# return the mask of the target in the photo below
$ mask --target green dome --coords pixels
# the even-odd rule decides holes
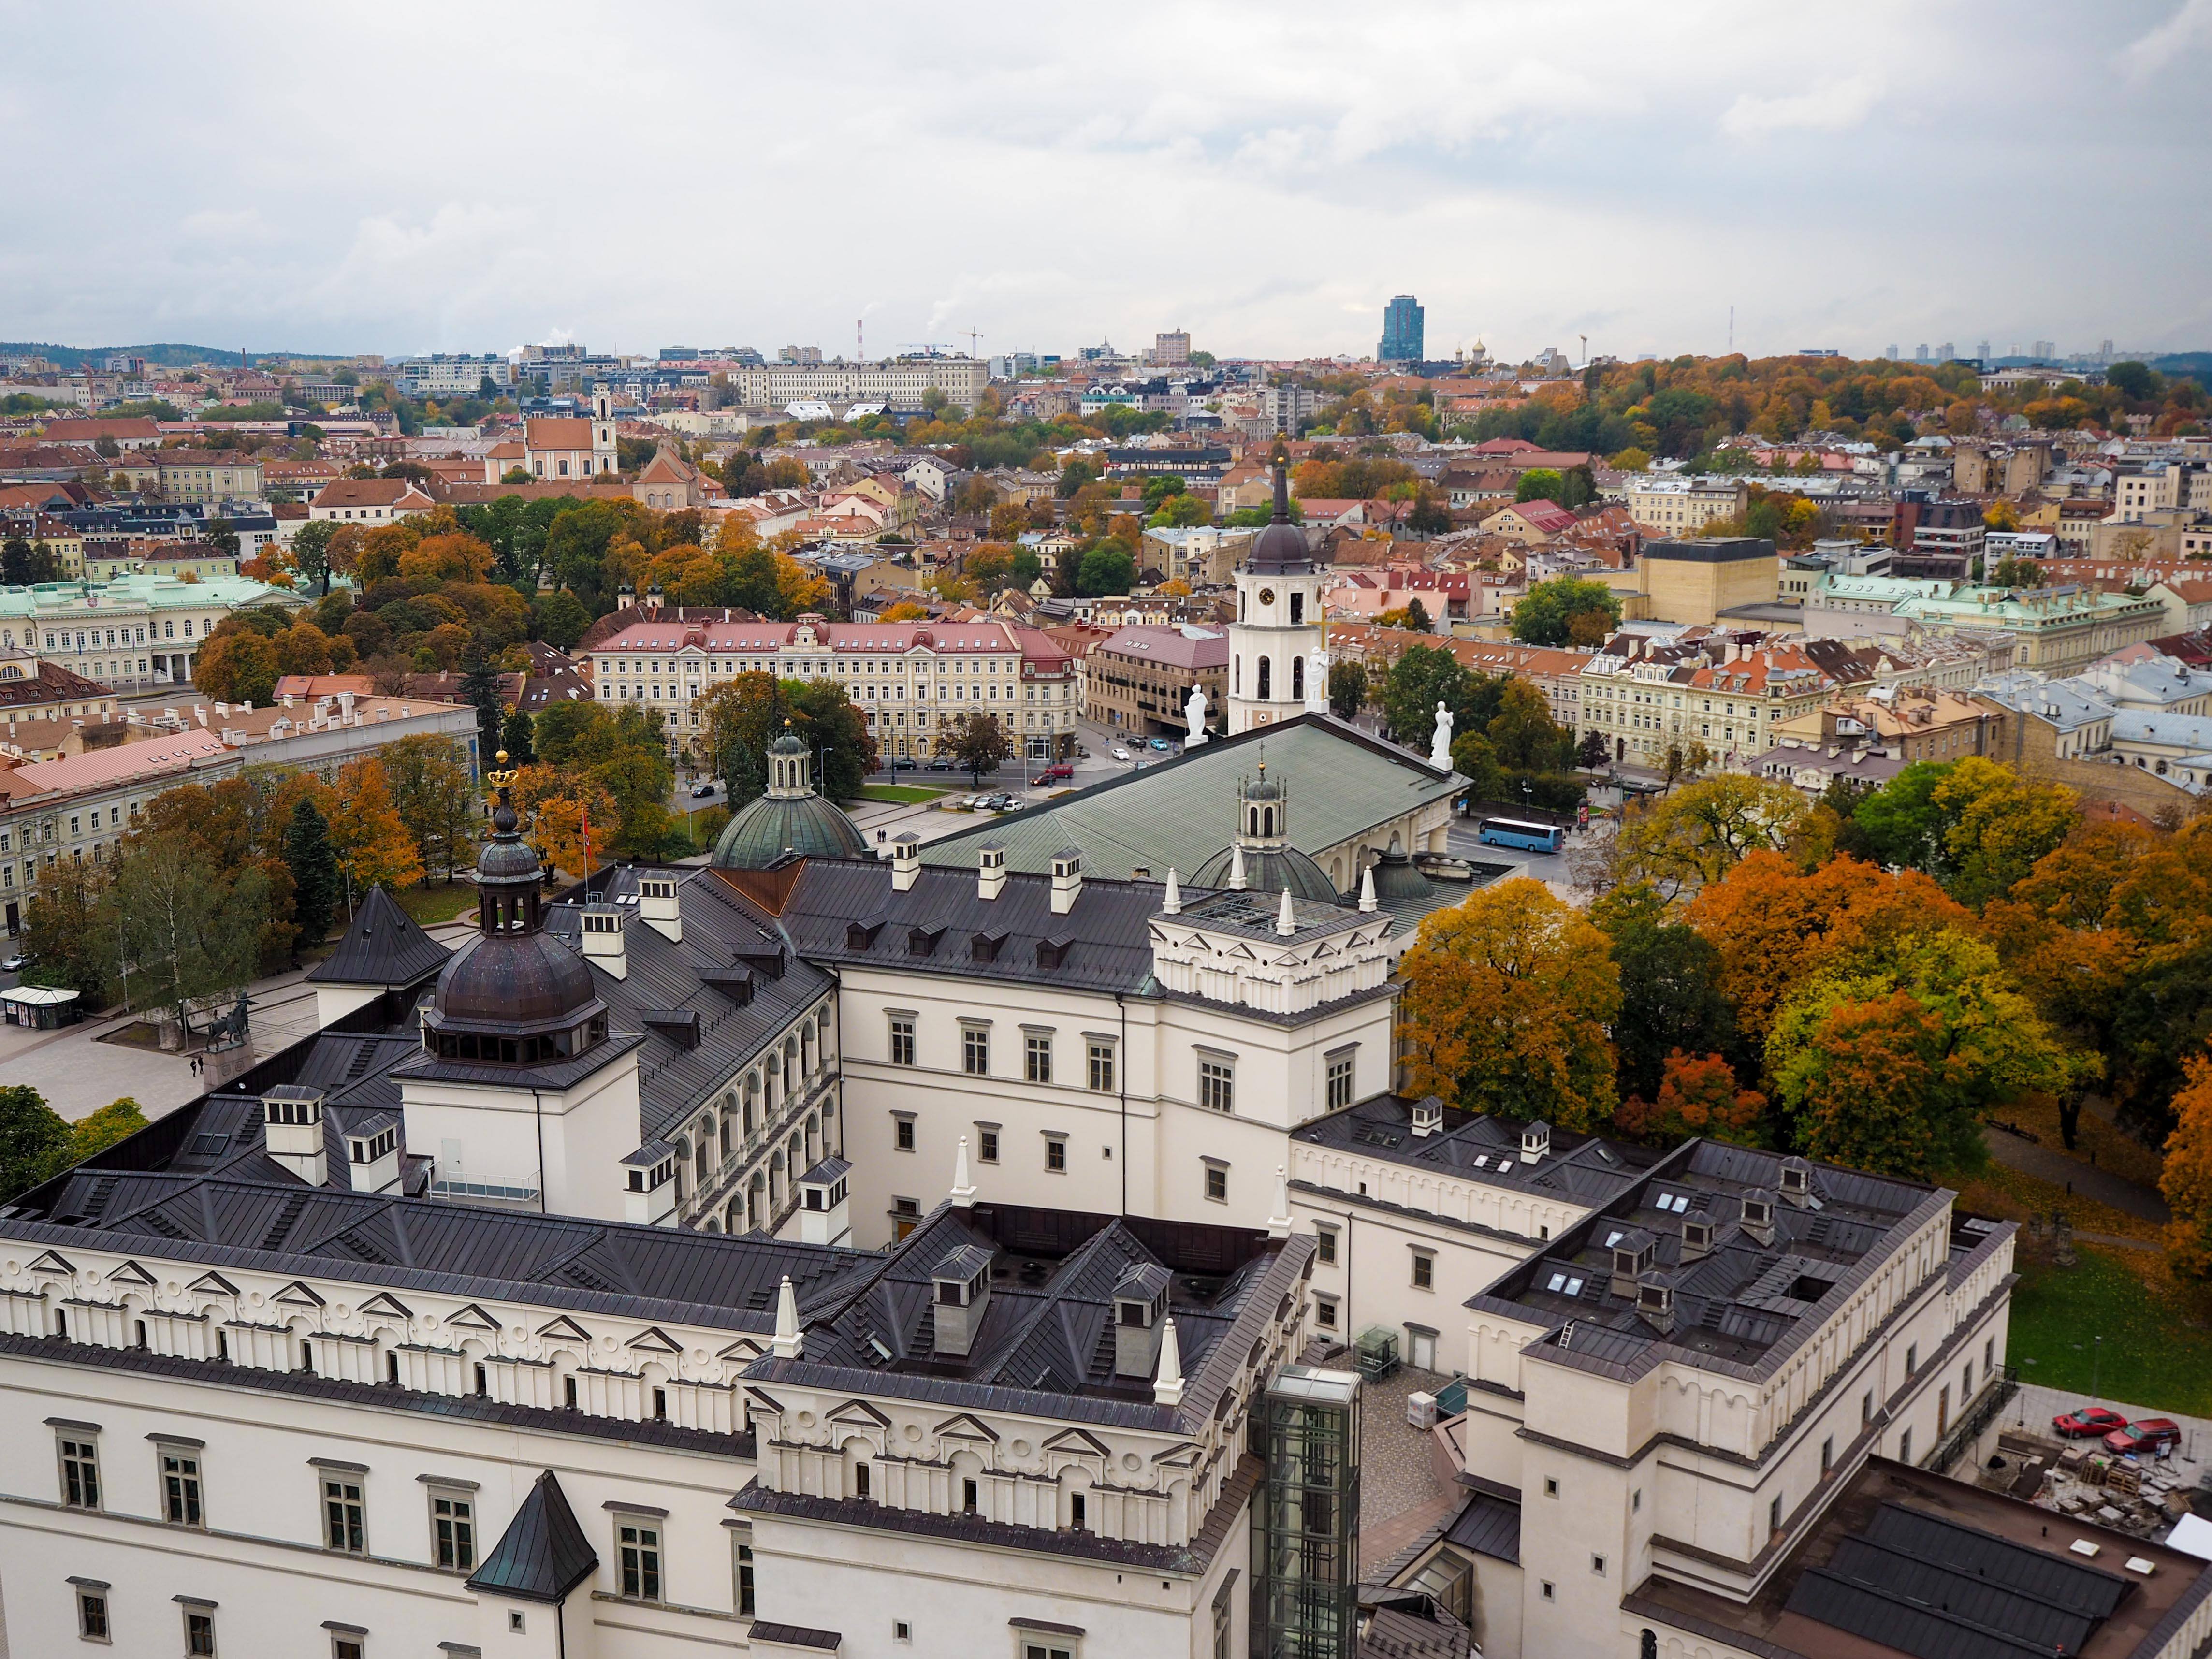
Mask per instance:
[[[798,796],[761,796],[738,811],[720,836],[710,862],[717,868],[755,869],[766,868],[787,851],[802,856],[860,858],[869,854],[866,836],[838,806],[810,792]]]
[[[1340,902],[1340,896],[1322,869],[1310,856],[1290,846],[1256,848],[1247,846],[1243,855],[1247,890],[1272,896],[1287,888],[1295,898],[1333,904]],[[1206,860],[1189,878],[1192,886],[1224,890],[1230,887],[1235,848],[1226,847]]]

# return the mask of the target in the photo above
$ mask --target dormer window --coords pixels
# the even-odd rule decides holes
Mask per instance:
[[[1803,1160],[1793,1158],[1784,1161],[1780,1173],[1781,1189],[1786,1194],[1802,1195],[1809,1191],[1809,1167]]]

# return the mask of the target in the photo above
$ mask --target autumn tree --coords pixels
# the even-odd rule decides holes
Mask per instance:
[[[128,963],[131,1000],[170,1008],[180,1026],[188,1031],[194,1007],[211,1006],[250,981],[257,969],[268,905],[269,878],[258,866],[218,869],[188,836],[176,830],[139,836],[116,873],[94,925],[98,938],[116,937],[118,954],[108,990],[118,998],[123,993],[122,965]]]
[[[526,826],[526,837],[542,860],[557,869],[585,877],[608,862],[619,814],[612,796],[586,772],[538,764],[521,769],[512,788],[513,801]]]
[[[222,702],[251,702],[264,707],[273,701],[279,665],[276,653],[268,640],[255,632],[242,630],[210,638],[193,658],[192,672],[195,683],[203,694]]]
[[[2173,1217],[2166,1233],[2169,1262],[2177,1273],[2198,1282],[2212,1281],[2212,1054],[2199,1054],[2183,1061],[2185,1085],[2172,1098],[2175,1126],[2166,1143],[2160,1188]]]
[[[394,806],[385,767],[375,756],[365,756],[341,768],[329,817],[331,844],[350,896],[377,885],[395,890],[422,879],[423,872],[415,841]]]
[[[1603,932],[1535,880],[1517,878],[1477,891],[1462,903],[1426,916],[1401,967],[1407,981],[1402,1030],[1411,1092],[1435,1095],[1463,1108],[1526,1120],[1542,1116],[1568,1129],[1590,1130],[1609,1119],[1616,1102],[1614,1055],[1607,1029],[1620,1010],[1620,979]]]
[[[1951,926],[1972,927],[1973,919],[1921,872],[1887,873],[1858,860],[1839,857],[1806,869],[1776,851],[1753,851],[1717,882],[1701,887],[1686,908],[1686,922],[1719,951],[1719,984],[1751,1060],[1761,1054],[1776,1012],[1807,981],[1843,958],[1885,948],[1903,933]]]
[[[2064,1088],[2072,1064],[2002,968],[1992,945],[1955,927],[1903,936],[1887,951],[1845,963],[1804,985],[1778,1013],[1766,1042],[1768,1075],[1796,1142],[1814,1156],[1875,1172],[1924,1181],[1978,1166],[1985,1156],[1979,1126],[1990,1109],[2027,1091]]]
[[[950,752],[963,768],[969,772],[972,782],[979,786],[983,774],[995,771],[1012,752],[1012,744],[996,717],[980,712],[971,712],[962,718],[951,732],[939,738],[939,752]]]
[[[1671,1146],[1697,1136],[1748,1145],[1758,1145],[1765,1097],[1740,1085],[1733,1069],[1717,1052],[1700,1056],[1675,1049],[1665,1058],[1655,1098],[1648,1102],[1639,1095],[1632,1095],[1621,1104],[1612,1127],[1615,1133],[1662,1146]]]
[[[1733,772],[1695,781],[1656,801],[1632,807],[1624,817],[1620,834],[1620,878],[1625,881],[1645,883],[1668,902],[1722,880],[1748,855],[1760,852],[1780,854],[1795,847],[1810,823],[1812,809],[1797,790],[1785,783]]]
[[[1548,647],[1590,646],[1603,641],[1618,624],[1621,615],[1621,603],[1604,583],[1571,575],[1563,575],[1531,584],[1511,613],[1510,628],[1515,638],[1528,644]]]

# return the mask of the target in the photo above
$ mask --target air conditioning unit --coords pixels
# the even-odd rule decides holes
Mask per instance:
[[[1406,1420],[1409,1426],[1424,1431],[1434,1429],[1438,1419],[1437,1401],[1433,1395],[1420,1392],[1408,1394],[1406,1407]]]

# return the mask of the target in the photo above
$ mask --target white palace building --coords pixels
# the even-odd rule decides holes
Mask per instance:
[[[325,1028],[0,1212],[0,1620],[7,1653],[342,1659],[688,1659],[718,1653],[908,1659],[1658,1659],[2049,1654],[2188,1659],[2212,1638],[2212,1567],[1948,1479],[1941,1471],[2003,1393],[2013,1228],[1960,1214],[1952,1192],[1703,1140],[1664,1152],[1476,1116],[1393,1093],[1396,958],[1419,915],[1468,891],[1468,872],[1414,860],[1418,801],[1299,830],[1304,760],[1260,772],[1257,730],[1182,758],[1182,787],[1218,811],[1218,870],[1101,876],[1073,842],[1036,858],[1052,807],[966,846],[967,864],[853,854],[789,754],[738,844],[778,843],[772,857],[611,872],[550,900],[504,805],[479,863],[479,933],[450,957],[379,896],[315,975]],[[1432,1524],[1382,1559],[1360,1553],[1362,1382],[1346,1343],[1380,1327],[1420,1366],[1462,1378],[1433,1442],[1453,1480]],[[1356,739],[1309,715],[1267,726],[1276,755]],[[1402,795],[1451,782],[1410,761]]]

